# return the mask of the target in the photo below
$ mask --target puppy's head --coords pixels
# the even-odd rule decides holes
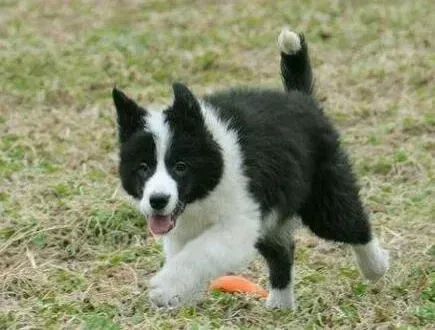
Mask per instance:
[[[113,91],[113,98],[117,112],[118,132],[120,144],[120,163],[119,170],[123,188],[130,195],[138,202],[139,209],[147,219],[150,230],[155,234],[160,235],[166,234],[176,226],[177,219],[189,204],[206,197],[215,187],[219,182],[223,169],[221,150],[206,127],[200,104],[187,87],[179,83],[173,84],[174,98],[173,105],[162,111],[148,110],[140,106],[116,87]]]

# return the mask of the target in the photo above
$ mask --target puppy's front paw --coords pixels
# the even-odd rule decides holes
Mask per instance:
[[[292,287],[282,289],[271,289],[267,298],[266,303],[266,307],[270,309],[284,309],[295,310],[296,306]]]
[[[160,272],[151,279],[149,287],[149,298],[152,305],[156,307],[169,308],[167,309],[174,308],[184,305],[194,304],[198,299],[201,293],[202,286],[195,282],[193,276],[183,275],[179,272],[175,272],[164,267]]]

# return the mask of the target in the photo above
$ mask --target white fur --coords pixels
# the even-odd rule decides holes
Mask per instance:
[[[279,223],[279,218],[276,210],[272,210],[271,212],[264,217],[261,223],[261,234],[265,235],[269,234],[269,237],[276,237],[277,240],[282,241],[289,242],[291,238],[288,236],[292,236],[297,229],[302,227],[302,223],[300,218],[295,216],[287,221],[283,221],[281,225]]]
[[[274,231],[277,227],[278,221],[279,219],[276,210],[272,210],[270,213],[265,216],[261,224],[261,231],[263,235],[267,234],[269,232]]]
[[[294,296],[293,281],[291,281],[288,286],[282,289],[270,289],[266,302],[266,307],[272,309],[295,309],[296,305]],[[293,274],[293,268],[292,271]]]
[[[166,168],[164,158],[171,140],[172,135],[168,125],[164,122],[164,118],[162,112],[153,111],[149,111],[149,115],[146,119],[146,125],[145,130],[151,133],[153,136],[156,147],[156,157],[157,163],[156,170],[150,179],[146,181],[143,196],[140,202],[140,210],[145,214],[151,214],[153,210],[149,202],[152,195],[162,194],[170,196],[169,202],[162,212],[165,214],[169,214],[175,209],[178,199],[178,194],[177,185],[174,179],[169,174]]]
[[[377,238],[375,236],[370,242],[364,245],[353,245],[353,249],[355,253],[358,264],[362,272],[366,278],[372,281],[376,281],[380,279],[385,273],[388,269],[389,265],[389,255],[387,251],[381,248]]]
[[[291,55],[297,53],[301,48],[301,43],[298,34],[292,31],[287,28],[283,28],[280,33],[278,37],[278,44],[280,51],[288,55]]]
[[[223,162],[224,166],[222,177],[218,185],[206,198],[188,205],[185,211],[177,221],[177,225],[173,230],[163,237],[167,262],[162,269],[150,282],[150,299],[154,305],[170,307],[193,302],[197,299],[202,291],[206,289],[208,282],[218,276],[232,271],[236,271],[249,263],[255,253],[254,245],[259,236],[260,228],[260,213],[257,205],[249,194],[247,185],[248,181],[242,170],[242,157],[237,134],[229,129],[227,125],[220,121],[210,106],[201,102],[202,110],[206,126],[222,149]]]

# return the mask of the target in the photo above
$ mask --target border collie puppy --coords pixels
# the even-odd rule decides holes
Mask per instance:
[[[154,234],[162,237],[165,255],[165,265],[149,282],[149,296],[153,306],[169,308],[196,302],[212,279],[247,265],[257,251],[265,258],[269,272],[269,295],[265,304],[271,308],[294,308],[293,282],[294,244],[291,234],[299,221],[322,239],[351,244],[362,272],[369,280],[378,280],[388,269],[388,253],[381,248],[372,230],[360,199],[357,184],[348,159],[339,142],[339,135],[312,95],[313,80],[307,45],[302,35],[283,28],[277,40],[281,54],[281,69],[285,91],[258,89],[233,89],[198,98],[182,83],[173,83],[174,102],[161,112],[143,108],[117,88],[113,89],[113,99],[116,106],[120,145],[120,175],[123,187],[134,199],[140,212],[146,217],[149,228]]]

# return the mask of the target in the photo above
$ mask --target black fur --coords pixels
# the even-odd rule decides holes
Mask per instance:
[[[117,112],[118,133],[121,146],[120,151],[120,164],[119,171],[123,188],[132,196],[137,199],[141,199],[144,183],[154,172],[156,166],[155,153],[155,146],[153,138],[151,134],[144,131],[144,125],[147,115],[147,111],[138,105],[118,89],[114,88],[112,94]],[[148,164],[148,170],[142,167],[143,162]]]
[[[277,214],[281,224],[299,215],[304,223],[317,235],[326,239],[354,244],[364,244],[371,240],[370,225],[358,195],[358,188],[348,160],[339,143],[339,135],[311,94],[313,85],[311,67],[306,43],[302,37],[302,49],[294,55],[281,54],[282,75],[286,92],[259,90],[233,90],[208,96],[204,99],[215,107],[223,119],[228,121],[233,129],[238,132],[244,158],[245,172],[250,180],[249,189],[259,204],[264,217],[274,210]],[[280,238],[274,233],[265,233],[255,246],[268,262],[271,288],[281,289],[290,284],[294,250],[294,244],[289,235],[285,238]]]
[[[307,45],[303,34],[299,34],[301,49],[297,53],[289,55],[281,52],[281,72],[284,85],[287,91],[298,90],[306,93],[311,94],[314,86],[312,72]]]
[[[278,240],[274,237],[261,238],[256,244],[256,247],[260,253],[266,260],[269,270],[269,280],[271,288],[284,289],[292,280],[292,267],[294,259],[294,245],[293,241]]]
[[[367,230],[365,215],[358,196],[358,189],[347,158],[339,143],[339,135],[311,96],[297,91],[291,91],[287,93],[272,91],[235,90],[207,97],[206,100],[217,108],[224,119],[231,120],[232,127],[238,131],[243,154],[246,174],[250,180],[250,188],[251,192],[260,205],[263,216],[275,209],[283,222],[295,214],[301,215],[303,220],[315,233],[324,238],[354,243],[366,243],[371,237],[366,234]]]
[[[134,198],[139,199],[142,197],[143,189],[145,181],[152,176],[156,169],[155,146],[153,138],[151,134],[146,132],[143,130],[136,130],[127,141],[121,144],[120,161],[119,171],[122,184],[124,189]],[[144,163],[148,164],[149,169],[147,170],[140,166]]]
[[[223,169],[223,161],[220,148],[205,127],[198,101],[196,99],[186,87],[180,84],[173,85],[175,100],[173,106],[165,111],[167,123],[173,133],[172,142],[166,156],[166,164],[168,168],[172,168],[178,160],[185,162],[188,166],[188,173],[182,177],[172,174],[173,178],[177,181],[180,200],[184,203],[190,203],[196,200],[204,198],[213,190],[218,183],[222,175]]]
[[[323,161],[319,163],[312,179],[312,187],[311,192],[301,207],[299,213],[304,223],[316,234],[320,237],[330,240],[353,244],[367,244],[371,239],[371,231],[367,216],[360,200],[357,185],[346,155],[340,148],[335,153],[331,154]]]
[[[275,208],[283,220],[298,211],[303,202],[307,197],[310,191],[310,180],[314,173],[317,163],[317,159],[321,156],[322,150],[336,148],[338,144],[323,137],[337,136],[335,132],[321,113],[312,98],[305,94],[295,91],[287,93],[277,91],[251,90],[233,90],[229,92],[220,93],[207,97],[206,101],[215,106],[222,117],[230,121],[232,128],[238,132],[239,139],[243,154],[246,174],[250,180],[250,190],[261,206],[261,211],[265,215]]]
[[[112,92],[112,96],[114,101],[117,112],[117,119],[118,125],[119,139],[121,143],[127,142],[127,141],[139,128],[143,127],[144,123],[144,116],[146,116],[146,111],[138,105],[132,100],[124,94],[120,89],[114,88]]]

